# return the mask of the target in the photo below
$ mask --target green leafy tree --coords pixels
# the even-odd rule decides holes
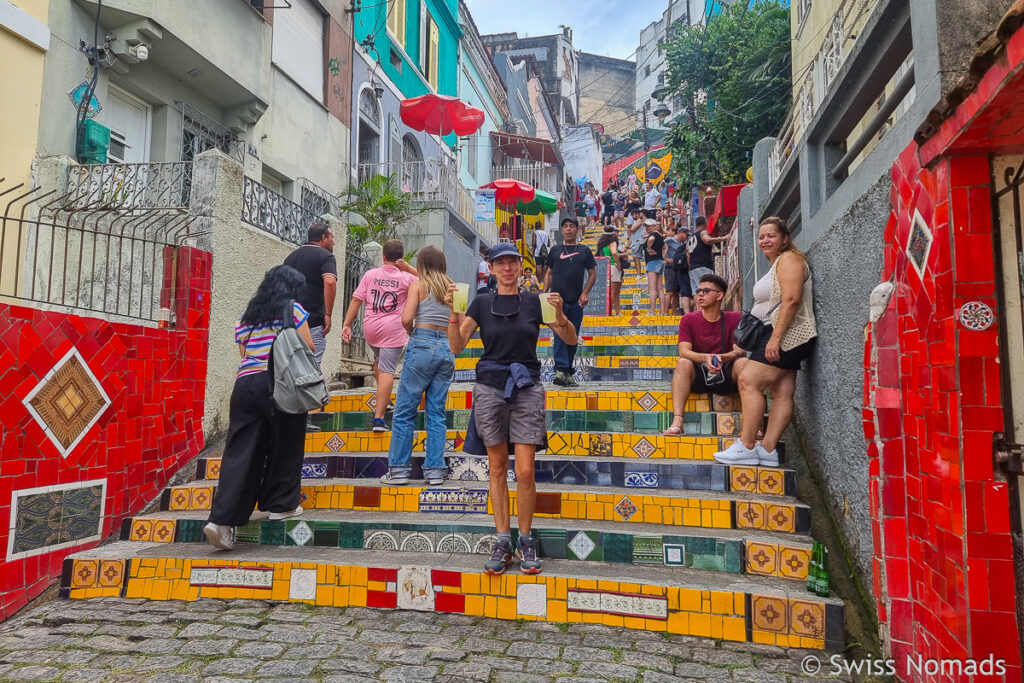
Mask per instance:
[[[673,151],[673,173],[683,185],[713,184],[717,185],[741,182],[751,162],[752,147],[760,138],[777,135],[790,107],[792,76],[790,42],[789,7],[776,0],[757,0],[748,5],[742,1],[725,6],[721,13],[708,19],[705,26],[681,26],[666,46],[668,99],[680,96],[686,108],[667,137],[667,144]]]
[[[350,248],[371,241],[383,242],[398,237],[402,228],[416,216],[427,210],[415,193],[404,192],[400,187],[395,173],[387,176],[381,175],[371,176],[358,185],[349,187],[346,203],[341,206],[342,210],[358,216],[360,223],[349,222]]]

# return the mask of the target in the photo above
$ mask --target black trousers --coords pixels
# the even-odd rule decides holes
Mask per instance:
[[[222,459],[218,483],[208,521],[222,525],[239,526],[246,523],[257,503],[260,510],[271,512],[284,512],[298,508],[301,491],[301,468],[303,459],[307,413],[289,414],[278,411],[273,407],[269,391],[267,373],[261,372],[236,379],[230,402],[228,435]]]

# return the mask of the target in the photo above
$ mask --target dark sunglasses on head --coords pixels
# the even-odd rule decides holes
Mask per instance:
[[[694,292],[697,294],[702,295],[710,293],[719,293],[722,291],[717,289],[709,288],[699,288]]]

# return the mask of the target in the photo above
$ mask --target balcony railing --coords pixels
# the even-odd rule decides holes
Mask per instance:
[[[768,182],[769,188],[774,188],[794,151],[796,143],[797,128],[796,119],[791,110],[784,123],[781,131],[769,155],[768,164]]]
[[[246,176],[243,180],[243,199],[242,220],[249,224],[266,231],[286,241],[301,245],[305,241],[308,229],[314,220],[320,217],[314,209],[301,206]]]
[[[558,174],[551,170],[557,168],[550,164],[536,163],[532,164],[513,165],[511,164],[492,167],[492,178],[512,178],[529,184],[538,189],[555,194],[560,193],[557,184]]]
[[[107,164],[76,165],[69,168],[66,207],[74,209],[118,209],[125,210],[148,209],[171,209],[188,208],[192,165],[189,161],[159,163]]]

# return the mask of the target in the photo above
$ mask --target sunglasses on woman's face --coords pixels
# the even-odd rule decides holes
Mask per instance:
[[[709,288],[700,288],[696,290],[695,289],[695,293],[699,295],[703,295],[711,293],[718,293],[722,290],[720,290]]]

